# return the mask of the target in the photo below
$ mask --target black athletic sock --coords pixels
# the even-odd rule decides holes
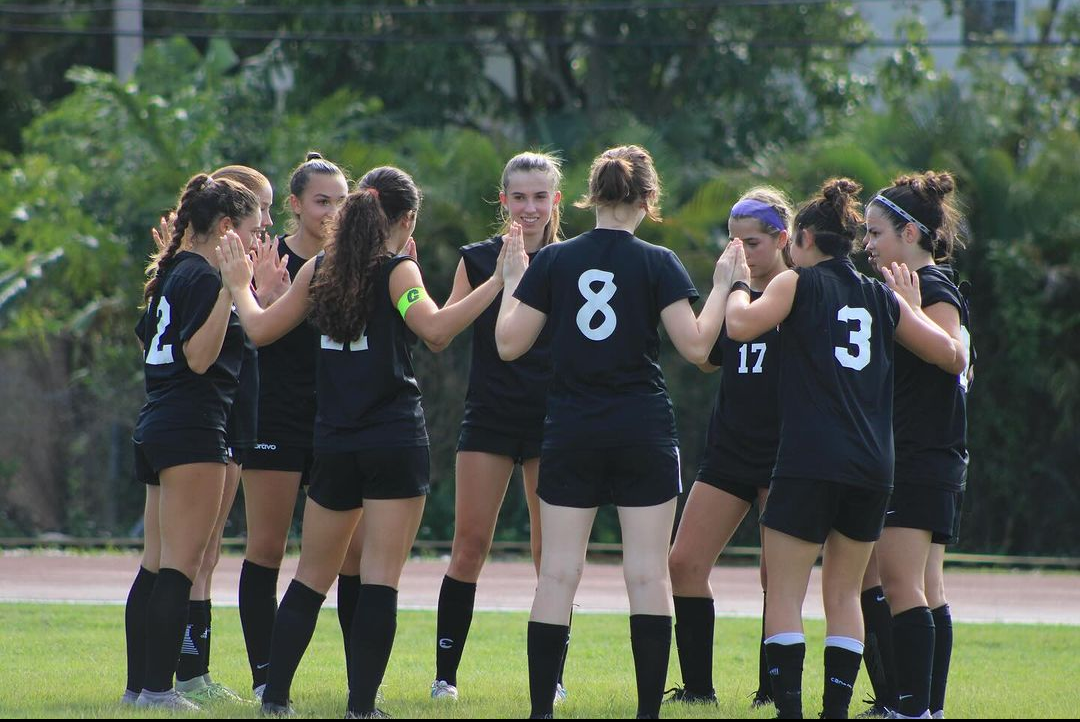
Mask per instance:
[[[271,642],[270,666],[268,670],[266,686],[262,697],[263,701],[284,706],[288,704],[291,683],[300,662],[312,637],[325,596],[294,579],[288,588],[277,611]]]
[[[662,700],[669,660],[672,632],[672,620],[671,616],[638,614],[630,616],[631,643],[634,660],[638,698],[637,719],[658,719]]]
[[[765,615],[767,604],[767,594],[763,591],[763,599],[761,629],[761,634],[759,648],[759,678],[757,691],[755,695],[755,700],[762,700],[765,698],[772,699],[772,693],[765,648]]]
[[[881,585],[862,591],[860,600],[864,619],[865,644],[863,656],[876,703],[891,709],[896,709],[897,701],[896,663],[892,627],[892,615]]]
[[[696,695],[707,696],[715,693],[712,677],[713,647],[715,619],[714,602],[712,598],[673,596],[675,617],[675,632],[676,644],[683,684],[686,692]]]
[[[894,649],[896,657],[898,678],[898,712],[909,717],[918,716],[929,709],[931,676],[934,653],[934,641],[935,629],[933,616],[928,607],[916,607],[893,616]]]
[[[147,618],[144,689],[151,692],[163,692],[172,689],[174,673],[186,626],[188,602],[192,581],[176,569],[162,568],[159,572],[147,606]]]
[[[527,642],[527,651],[531,707],[530,718],[552,717],[553,703],[557,680],[557,673],[560,657],[565,648],[570,626],[529,621],[528,625]]]
[[[208,672],[209,619],[209,600],[190,600],[188,604],[187,621],[176,669],[176,681],[185,682],[200,677]]]
[[[352,675],[351,668],[352,653],[351,655],[352,629],[361,583],[360,575],[347,575],[339,574],[337,589],[337,613],[342,635],[345,656],[346,670],[346,681],[350,680]]]
[[[805,642],[793,644],[781,644],[767,641],[766,648],[772,691],[772,697],[777,710],[777,719],[802,719],[801,683],[805,653]]]
[[[827,640],[824,652],[824,669],[823,710],[821,715],[822,719],[847,719],[854,685],[861,663],[862,654],[837,646],[829,645]]]
[[[390,586],[368,584],[362,584],[359,590],[352,633],[351,651],[354,657],[351,667],[350,687],[348,711],[364,714],[374,711],[375,699],[390,657],[396,633],[396,622],[398,591]]]
[[[568,630],[566,643],[561,657],[557,681],[557,685],[563,684],[563,677],[572,633],[573,613],[573,609],[571,609],[570,616],[568,622]]]
[[[933,664],[929,710],[933,713],[943,711],[953,642],[953,631],[950,607],[946,604],[931,611],[935,627]]]
[[[140,566],[129,592],[125,609],[125,618],[127,673],[126,689],[137,694],[142,690],[145,667],[147,619],[147,607],[158,575]]]
[[[444,575],[438,602],[436,660],[436,679],[446,681],[449,685],[457,685],[456,675],[471,624],[475,602],[476,584],[459,581]]]
[[[277,607],[277,588],[279,569],[261,566],[245,559],[242,564],[239,582],[239,613],[253,682],[252,689],[266,683],[267,672],[270,654],[270,643]]]

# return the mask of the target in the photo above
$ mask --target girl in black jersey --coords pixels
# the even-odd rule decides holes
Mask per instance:
[[[801,675],[805,650],[801,610],[812,567],[824,547],[822,582],[826,624],[823,718],[845,718],[863,650],[859,590],[873,543],[880,535],[892,480],[893,337],[930,362],[963,368],[966,349],[885,286],[858,274],[848,257],[862,219],[856,204],[857,183],[843,178],[827,181],[820,195],[802,206],[795,219],[791,255],[798,269],[780,273],[752,305],[748,291],[737,284],[728,301],[726,328],[732,340],[747,342],[780,324],[780,440],[768,499],[762,519],[767,569],[766,651],[775,702],[780,718],[802,718]],[[892,281],[903,291],[912,281],[903,268]],[[751,276],[744,264],[735,273],[743,282]]]
[[[779,429],[777,395],[779,336],[775,328],[745,344],[732,341],[723,330],[702,370],[710,373],[724,368],[708,430],[705,454],[683,511],[669,560],[675,615],[675,635],[684,687],[675,690],[672,700],[690,703],[717,703],[712,682],[712,657],[715,614],[709,575],[712,567],[755,500],[763,509],[776,453]],[[741,239],[751,276],[750,285],[753,298],[759,297],[772,278],[788,268],[786,251],[793,208],[785,193],[770,187],[757,187],[745,193],[732,208],[728,224],[730,237]],[[759,682],[753,705],[758,706],[771,702],[771,693],[762,643],[759,652]],[[762,590],[767,583],[763,555],[761,567]]]
[[[952,641],[951,618],[944,591],[943,564],[945,544],[956,542],[968,461],[966,442],[966,371],[949,364],[943,368],[921,360],[903,349],[896,349],[894,411],[895,479],[882,535],[875,548],[882,584],[892,616],[892,630],[897,688],[897,717],[919,717],[928,713],[942,718]],[[957,343],[968,348],[968,307],[945,263],[951,258],[960,222],[952,198],[955,182],[949,173],[928,172],[899,178],[872,198],[866,209],[866,246],[871,264],[884,271],[902,263],[917,273],[918,283],[904,300],[922,311]]]
[[[539,579],[527,633],[532,717],[551,716],[560,662],[566,645],[571,604],[581,575],[590,531],[599,504],[614,503],[618,508],[624,548],[624,570],[631,608],[630,626],[638,693],[638,717],[658,717],[670,648],[672,607],[667,558],[677,496],[681,487],[674,414],[658,362],[659,341],[657,326],[661,321],[679,352],[693,363],[704,363],[719,334],[734,261],[742,243],[733,241],[714,269],[714,289],[698,319],[689,304],[699,296],[676,254],[636,238],[633,233],[644,217],[659,220],[660,183],[649,152],[635,145],[606,150],[592,165],[588,194],[578,205],[596,210],[597,228],[570,240],[543,248],[529,263],[522,239],[512,235],[505,269],[506,285],[495,332],[499,353],[504,360],[517,359],[529,350],[546,326],[550,326],[553,377],[549,389],[538,485],[543,541]]]
[[[188,699],[198,704],[221,700],[238,702],[242,699],[225,686],[211,678],[209,667],[211,640],[211,606],[210,595],[213,574],[220,557],[220,548],[225,526],[235,498],[245,457],[254,447],[259,386],[258,353],[256,347],[245,334],[238,389],[226,423],[226,439],[228,454],[224,488],[213,533],[193,583],[190,598],[187,625],[176,672],[176,689]],[[252,247],[253,252],[262,245],[261,238],[272,224],[270,212],[273,202],[273,189],[267,178],[257,170],[241,165],[229,165],[214,171],[210,176],[215,179],[229,179],[245,187],[255,195],[259,202],[259,223],[256,233],[258,237]]]
[[[468,389],[456,460],[454,537],[450,565],[440,589],[436,641],[436,677],[430,693],[434,699],[457,699],[457,671],[472,619],[477,581],[490,549],[498,515],[514,465],[520,463],[530,521],[530,539],[534,563],[539,568],[540,550],[539,503],[536,492],[547,386],[551,372],[547,339],[542,339],[523,358],[507,363],[498,358],[494,333],[499,304],[493,304],[473,323],[472,358]],[[455,302],[490,277],[509,233],[518,231],[530,256],[559,239],[559,212],[561,172],[558,158],[546,153],[526,152],[516,155],[504,166],[499,197],[505,220],[501,235],[462,248],[449,303]]]
[[[181,196],[169,244],[154,256],[145,290],[147,309],[137,329],[143,345],[147,396],[134,431],[136,478],[147,485],[143,563],[129,593],[125,617],[129,677],[123,702],[185,710],[199,709],[173,689],[173,680],[188,614],[188,597],[216,524],[224,489],[227,457],[226,421],[238,387],[244,335],[238,323],[230,323],[231,296],[221,283],[213,248],[224,234],[242,251],[250,247],[260,222],[259,201],[253,193],[235,182],[201,174],[191,178]]]
[[[284,296],[264,311],[247,291],[252,269],[236,243],[221,247],[223,269],[245,328],[257,343],[269,343],[309,318],[320,332],[314,441],[315,460],[306,507],[298,573],[283,598],[275,620],[268,678],[262,699],[264,714],[286,714],[291,680],[312,635],[325,594],[337,575],[363,508],[363,554],[360,561],[361,581],[351,633],[348,715],[373,715],[376,694],[388,661],[396,629],[397,585],[417,531],[429,485],[428,441],[418,385],[413,375],[410,348],[417,336],[437,349],[471,323],[502,289],[499,264],[493,277],[458,302],[439,309],[426,295],[411,238],[420,204],[420,191],[405,171],[383,166],[365,174],[336,217],[336,229],[324,253],[308,261]]]
[[[277,607],[278,572],[285,552],[298,491],[313,462],[312,437],[316,411],[315,382],[318,335],[309,324],[300,324],[280,339],[259,349],[260,390],[257,443],[247,458],[243,479],[247,531],[245,553],[239,581],[239,608],[255,696],[260,699],[267,674],[270,652],[270,639]],[[294,217],[288,235],[275,240],[262,256],[268,260],[255,266],[257,303],[264,309],[281,297],[303,265],[322,250],[329,235],[329,225],[349,191],[346,177],[338,166],[313,151],[291,173],[289,205]],[[347,567],[353,571],[338,577],[339,611],[346,647],[359,579],[355,571],[359,558],[352,558]],[[284,285],[277,282],[282,271],[286,276]]]

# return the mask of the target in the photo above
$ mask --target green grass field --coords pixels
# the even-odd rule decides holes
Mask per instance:
[[[0,615],[0,717],[67,718],[142,717],[116,703],[123,690],[125,672],[122,606],[2,603]],[[958,624],[946,712],[950,718],[1075,718],[1080,715],[1080,626]],[[521,718],[527,716],[526,613],[477,613],[459,674],[460,702],[436,704],[427,697],[434,670],[434,612],[401,611],[397,639],[383,687],[385,711],[398,718]],[[557,718],[626,718],[635,715],[635,695],[626,616],[608,614],[576,614],[566,677],[570,700],[556,708]],[[773,710],[750,711],[748,697],[756,687],[758,620],[721,618],[716,625],[715,678],[720,708],[664,706],[663,715],[670,718],[769,718]],[[297,711],[304,717],[341,717],[345,709],[346,686],[340,634],[334,610],[326,609],[291,691]],[[215,609],[211,669],[216,679],[243,693],[250,682],[236,608]],[[804,685],[804,712],[813,717],[820,710],[822,622],[812,621],[807,625],[808,651]],[[218,705],[203,716],[255,718],[255,706]],[[869,687],[864,672],[859,677],[851,713],[859,712]],[[673,649],[668,684],[681,682]]]

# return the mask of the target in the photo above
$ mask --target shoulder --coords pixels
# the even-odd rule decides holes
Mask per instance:
[[[498,253],[502,245],[502,235],[495,235],[483,241],[468,244],[460,247],[459,251],[463,256],[490,253]]]

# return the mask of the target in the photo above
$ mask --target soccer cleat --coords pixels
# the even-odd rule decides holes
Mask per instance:
[[[706,694],[699,694],[691,692],[684,687],[675,687],[664,692],[665,695],[671,694],[664,702],[666,704],[674,703],[695,704],[705,704],[718,705],[718,701],[713,690]]]
[[[188,699],[198,704],[213,704],[223,702],[242,704],[250,704],[250,701],[244,699],[222,684],[217,682],[212,682],[193,692],[183,695]]]
[[[555,705],[565,702],[568,696],[568,693],[565,687],[561,683],[557,683],[554,696],[553,703]]]
[[[389,714],[378,708],[376,708],[369,712],[358,712],[350,710],[347,711],[344,716],[345,719],[388,719],[392,717]]]
[[[458,691],[456,686],[450,684],[443,680],[435,680],[431,686],[431,699],[443,699],[458,700]]]
[[[266,686],[265,682],[253,688],[252,694],[256,701],[260,703],[262,702],[262,699]]]
[[[263,701],[260,707],[259,714],[263,717],[286,718],[290,718],[295,716],[295,710],[288,704],[284,705],[272,702]]]
[[[754,693],[754,695],[750,705],[752,709],[756,709],[768,706],[774,704],[771,694],[759,690]]]
[[[165,692],[156,693],[143,690],[135,702],[135,706],[141,708],[150,708],[163,709],[181,712],[197,712],[201,709],[198,705],[186,699],[173,688]]]
[[[939,710],[932,713],[931,718],[934,719],[945,719],[944,710]]]
[[[135,692],[130,690],[125,690],[125,691],[120,701],[120,704],[129,706],[133,706],[135,705],[139,695],[139,692]]]
[[[864,703],[871,705],[869,708],[856,715],[856,718],[864,719],[873,718],[889,718],[890,710],[885,706],[877,702],[877,700],[871,697],[863,700]]]

